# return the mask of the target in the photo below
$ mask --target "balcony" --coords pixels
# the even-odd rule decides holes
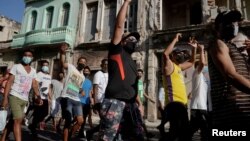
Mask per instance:
[[[42,45],[47,44],[45,45],[52,44],[56,44],[64,42],[68,43],[71,47],[73,47],[75,39],[75,35],[76,33],[74,29],[69,27],[58,27],[60,28],[44,29],[36,30],[28,32],[24,34],[19,34],[13,37],[13,41],[11,45],[12,48],[20,48],[26,46],[33,46]]]

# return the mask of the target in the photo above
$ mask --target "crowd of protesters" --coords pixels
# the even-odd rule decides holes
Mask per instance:
[[[91,70],[85,57],[79,57],[76,66],[68,62],[66,53],[69,49],[68,43],[63,43],[59,49],[61,69],[56,80],[51,78],[48,60],[43,60],[41,64],[41,70],[35,70],[31,65],[34,55],[31,50],[25,50],[19,63],[12,66],[1,79],[0,96],[2,108],[9,109],[10,118],[1,136],[1,141],[5,141],[12,130],[16,141],[22,141],[22,127],[23,122],[30,130],[33,140],[37,140],[37,130],[44,130],[48,121],[52,120],[53,130],[57,133],[62,134],[62,141],[68,141],[78,133],[78,138],[85,138],[93,141],[93,135],[98,132],[97,141],[127,140],[143,141],[145,135],[148,139],[154,136],[147,131],[144,119],[144,114],[148,102],[156,103],[156,100],[144,92],[143,70],[138,67],[130,55],[138,50],[138,43],[141,35],[137,32],[124,32],[124,27],[129,4],[132,0],[125,0],[118,13],[114,30],[114,34],[108,49],[108,56],[100,62],[101,70],[95,73],[93,80],[90,78]],[[194,133],[200,130],[201,140],[205,141],[210,140],[211,129],[215,128],[223,130],[247,130],[250,126],[250,111],[249,107],[250,95],[250,75],[249,61],[250,41],[244,34],[239,32],[239,23],[243,20],[240,11],[232,10],[219,13],[214,23],[209,26],[209,34],[207,47],[197,41],[194,37],[190,37],[187,45],[191,48],[177,48],[176,44],[182,39],[182,33],[177,33],[172,41],[167,45],[162,55],[162,82],[160,86],[157,104],[161,114],[161,123],[157,127],[161,136],[159,140],[176,141],[191,141]],[[193,67],[192,84],[192,92],[187,94],[183,73],[181,72]],[[93,128],[92,117],[93,113],[100,117],[100,123]],[[169,131],[165,134],[165,125],[168,121],[170,124]],[[90,129],[86,131],[85,126],[87,118]],[[205,49],[208,55],[208,61],[205,56]]]

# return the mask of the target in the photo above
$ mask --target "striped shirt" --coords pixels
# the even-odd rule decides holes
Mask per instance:
[[[171,102],[180,102],[184,104],[185,106],[187,103],[187,98],[186,89],[183,76],[182,71],[180,67],[174,64],[174,69],[173,73],[167,76],[164,75],[163,78],[163,84],[165,91],[165,103],[166,105]]]
[[[210,53],[208,57],[209,73],[211,81],[211,94],[213,110],[213,126],[218,127],[231,128],[246,127],[250,127],[250,95],[242,92],[236,88],[226,80],[220,72],[216,67],[212,59],[211,55],[214,55]],[[250,80],[249,69],[247,66],[247,64],[246,60],[239,50],[233,45],[228,43],[227,45],[229,49],[229,54],[236,70],[239,74]]]

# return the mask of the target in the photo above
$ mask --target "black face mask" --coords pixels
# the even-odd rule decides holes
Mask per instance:
[[[89,73],[83,73],[85,77],[89,77]]]
[[[81,70],[86,66],[83,64],[78,64],[78,69]]]
[[[133,54],[131,53],[135,52],[136,44],[135,42],[127,42],[126,46],[124,47],[125,51],[129,53],[129,54]]]
[[[233,25],[227,25],[222,31],[222,37],[227,41],[231,40],[232,39],[238,34],[238,29],[239,31],[238,27],[237,27]]]

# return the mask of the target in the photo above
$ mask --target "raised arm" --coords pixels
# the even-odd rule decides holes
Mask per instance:
[[[205,58],[204,49],[204,45],[202,45],[198,44],[198,46],[200,50],[200,58],[198,68],[198,73],[200,74],[202,71],[205,65]]]
[[[177,33],[175,37],[172,41],[167,47],[164,51],[164,55],[167,56],[169,56],[172,52],[175,45],[179,40],[180,37],[181,39],[182,34],[181,33]]]
[[[117,17],[116,22],[114,33],[112,41],[113,44],[115,45],[119,44],[122,38],[122,37],[124,30],[124,25],[127,12],[129,4],[130,4],[131,0],[124,0],[124,2],[119,12]]]
[[[181,64],[179,64],[179,65],[182,70],[183,71],[193,66],[195,62],[196,54],[196,49],[198,46],[198,44],[196,40],[192,39],[191,40],[188,44],[192,46],[192,55],[190,60]]]
[[[237,72],[233,64],[229,54],[229,50],[225,43],[223,41],[219,40],[217,40],[217,46],[216,48],[212,48],[209,53],[211,54],[213,62],[214,62],[216,66],[224,77],[230,82],[238,89],[243,92],[246,93],[250,94],[250,81],[243,76],[238,73]]]
[[[181,38],[181,33],[177,33],[175,37],[172,41],[167,47],[164,51],[163,57],[164,61],[163,59],[164,67],[164,75],[169,75],[173,72],[174,66],[173,68],[173,64],[170,58],[170,54],[171,54],[175,45],[179,40],[180,36]]]
[[[60,62],[62,66],[62,69],[67,69],[68,67],[68,65],[66,55],[66,51],[68,48],[67,44],[63,44],[60,49]]]

